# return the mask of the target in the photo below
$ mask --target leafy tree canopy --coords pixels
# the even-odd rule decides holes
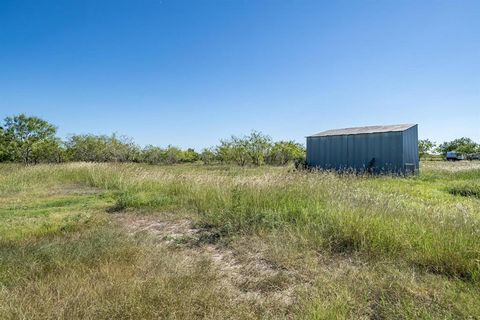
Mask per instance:
[[[436,143],[431,141],[428,139],[422,139],[424,140],[419,140],[419,155],[421,158],[427,156],[425,155],[431,154],[436,146]]]
[[[455,151],[464,154],[468,154],[473,153],[480,152],[480,145],[475,142],[471,139],[466,137],[461,137],[463,138],[456,139],[452,141],[446,142],[443,143],[439,145],[438,150],[441,154],[445,154],[450,151]]]
[[[4,123],[2,137],[3,143],[10,153],[10,158],[15,161],[21,161],[25,163],[29,163],[33,162],[35,158],[32,153],[34,149],[39,149],[39,144],[44,146],[48,145],[52,148],[57,147],[52,141],[56,141],[56,127],[44,120],[37,117],[21,114],[19,115],[5,118]]]

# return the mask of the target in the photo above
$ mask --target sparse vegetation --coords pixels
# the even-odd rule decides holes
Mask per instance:
[[[4,126],[0,128],[0,162],[21,162],[27,164],[73,162],[126,162],[145,163],[158,165],[186,163],[193,163],[200,160],[205,164],[216,163],[259,166],[264,164],[275,165],[284,165],[296,161],[305,157],[305,150],[302,145],[293,141],[279,141],[275,142],[268,136],[260,132],[252,131],[249,135],[241,137],[233,136],[229,139],[221,140],[218,146],[205,149],[199,154],[192,147],[185,150],[169,145],[165,148],[151,145],[141,148],[130,138],[113,134],[109,136],[88,134],[80,135],[70,135],[66,141],[61,141],[56,135],[56,127],[46,121],[39,118],[21,114],[13,117],[7,117],[4,121]]]
[[[205,164],[233,164],[241,166],[282,165],[293,163],[299,168],[305,165],[305,149],[303,145],[294,141],[274,141],[269,136],[257,131],[253,131],[249,134],[240,137],[236,136],[220,140],[219,145],[204,149],[199,153],[192,148],[184,150],[169,144],[166,148],[150,145],[143,148],[139,146],[130,138],[113,134],[109,136],[88,134],[80,135],[72,135],[64,142],[56,136],[56,127],[42,119],[22,114],[5,118],[3,127],[0,127],[0,162],[22,162],[27,164],[73,162],[83,161],[92,162],[129,162],[155,164],[165,164],[194,163],[200,161]],[[476,159],[480,153],[480,145],[469,138],[464,137],[438,145],[428,139],[419,140],[419,154],[422,159],[442,160],[448,151],[455,151],[466,155],[468,159]]]
[[[101,319],[122,318],[239,318],[307,318],[320,319],[343,318],[480,318],[480,276],[480,162],[466,161],[455,163],[440,161],[422,163],[421,175],[412,177],[370,176],[299,170],[305,166],[305,149],[294,141],[274,141],[267,135],[254,131],[249,135],[222,140],[219,145],[198,153],[193,149],[150,146],[141,149],[130,139],[118,136],[73,135],[63,142],[55,136],[56,128],[42,119],[20,115],[8,118],[0,131],[0,163],[0,186],[0,318],[12,319],[79,318]],[[438,152],[454,149],[464,152],[478,150],[478,145],[465,137],[440,145]],[[424,157],[432,154],[436,144],[423,139],[419,146]]]
[[[455,163],[434,162],[423,164],[421,176],[406,178],[353,176],[322,172],[307,173],[288,167],[243,167],[227,165],[191,165],[150,166],[141,164],[81,163],[28,166],[0,164],[0,257],[0,308],[1,318],[230,318],[406,318],[478,318],[480,291],[480,199],[467,190],[465,186],[478,186],[480,167],[473,162]]]

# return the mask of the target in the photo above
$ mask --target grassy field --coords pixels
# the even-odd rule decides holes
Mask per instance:
[[[269,167],[251,168],[192,165],[162,166],[81,163],[29,166],[0,164],[0,319],[140,319],[161,318],[176,319],[209,318],[254,319],[258,318],[333,319],[460,319],[480,319],[480,163],[468,162],[455,163],[427,162],[418,177],[370,177],[317,172],[297,172],[289,167]]]

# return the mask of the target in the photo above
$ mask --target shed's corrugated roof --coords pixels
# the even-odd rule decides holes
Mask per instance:
[[[345,135],[368,134],[374,133],[393,132],[404,131],[416,125],[414,124],[401,124],[397,125],[373,126],[358,127],[328,130],[309,136],[312,137],[332,136]]]

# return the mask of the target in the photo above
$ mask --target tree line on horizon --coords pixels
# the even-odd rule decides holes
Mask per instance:
[[[476,154],[480,153],[480,144],[467,137],[459,138],[439,144],[428,139],[419,140],[419,154],[420,158],[434,157],[437,156],[443,157],[450,151],[455,151],[461,154],[467,155]]]
[[[301,144],[294,141],[273,141],[269,136],[257,131],[253,131],[249,134],[241,137],[233,136],[227,139],[222,139],[217,146],[206,148],[198,152],[192,148],[183,149],[170,145],[164,148],[151,145],[142,148],[130,138],[115,134],[109,135],[97,135],[89,134],[71,135],[65,141],[56,136],[57,128],[52,124],[38,117],[20,114],[5,118],[3,123],[0,127],[0,162],[15,162],[28,164],[47,163],[57,163],[74,161],[99,162],[133,162],[155,164],[166,164],[191,163],[200,161],[206,164],[221,163],[232,163],[241,166],[252,165],[257,166],[265,164],[270,165],[285,165],[292,162],[302,162],[305,158],[305,147]],[[455,151],[465,154],[480,153],[480,144],[469,138],[464,137],[439,144],[426,139],[419,141],[419,154],[422,159],[430,156],[443,156],[449,151]]]
[[[52,124],[38,117],[20,114],[5,118],[3,123],[0,127],[0,162],[15,162],[28,164],[72,162],[78,161],[97,162],[133,162],[155,164],[191,163],[201,161],[206,164],[219,163],[233,163],[241,166],[252,165],[258,166],[263,164],[274,165],[284,165],[305,157],[305,149],[303,145],[294,141],[273,141],[269,136],[257,131],[253,131],[248,135],[240,137],[234,136],[221,140],[217,146],[206,148],[198,152],[191,148],[183,149],[170,145],[164,148],[158,146],[150,145],[142,148],[130,138],[115,134],[109,135],[99,135],[87,134],[71,135],[64,141],[57,136],[57,128]]]

